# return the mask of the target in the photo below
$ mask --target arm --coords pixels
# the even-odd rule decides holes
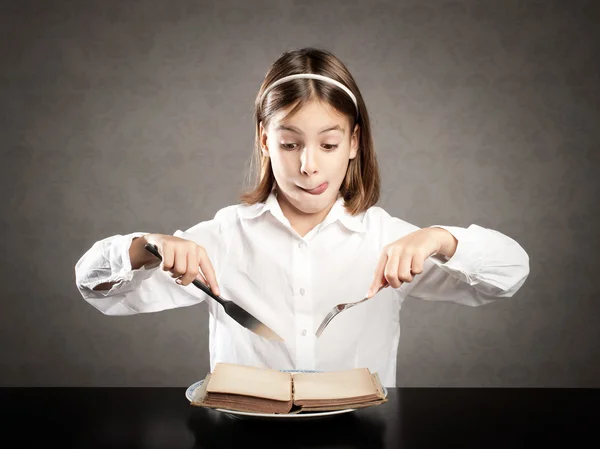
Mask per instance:
[[[130,265],[132,270],[137,270],[154,262],[153,257],[149,252],[145,250],[144,245],[146,244],[146,240],[141,236],[133,236],[129,250]],[[93,286],[93,290],[100,291],[108,291],[120,281],[110,281]]]
[[[83,298],[94,307],[107,315],[127,315],[135,313],[152,312],[196,304],[204,300],[207,296],[193,285],[178,285],[169,273],[160,268],[160,262],[145,250],[146,237],[152,234],[137,232],[125,235],[116,235],[97,242],[79,259],[75,266],[76,284]],[[200,224],[185,232],[177,231],[174,235],[183,239],[194,241],[205,248],[213,263],[218,263],[223,240],[220,223],[212,220]]]
[[[445,255],[441,252],[429,258],[426,262],[422,273],[405,288],[408,297],[438,301],[450,301],[466,305],[475,306],[486,304],[496,299],[511,297],[521,288],[529,274],[529,257],[523,248],[514,240],[500,232],[474,225],[467,228],[439,226],[434,227],[438,229],[444,229],[457,241],[456,250]]]
[[[375,207],[370,218],[373,222],[372,227],[380,232],[380,248],[383,248],[368,296],[387,283],[402,296],[438,301],[449,301],[472,306],[485,304],[499,298],[513,296],[522,286],[529,274],[529,257],[522,247],[513,239],[497,231],[474,225],[468,227],[434,226],[423,229],[391,216],[381,209]]]

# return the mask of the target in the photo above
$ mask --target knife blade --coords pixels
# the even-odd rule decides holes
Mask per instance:
[[[241,325],[259,336],[275,341],[285,341],[280,336],[251,314],[233,301],[225,299],[220,296],[213,293],[209,287],[198,279],[194,279],[192,283],[220,304],[223,308],[226,314],[230,316],[234,320]],[[162,257],[155,245],[151,244],[146,244],[145,249],[162,261]]]

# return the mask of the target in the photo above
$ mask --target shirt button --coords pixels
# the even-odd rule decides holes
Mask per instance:
[[[305,330],[307,329],[302,329],[301,334],[301,336],[306,336],[307,331]]]
[[[302,241],[298,243],[298,247],[301,248],[303,248],[305,245],[303,241]]]
[[[301,296],[304,296],[305,292],[305,289],[304,288],[300,288],[299,292]]]

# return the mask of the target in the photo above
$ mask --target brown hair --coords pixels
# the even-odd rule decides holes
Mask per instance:
[[[254,114],[255,122],[255,142],[250,169],[254,179],[254,187],[240,197],[244,204],[264,203],[275,186],[275,179],[271,166],[270,159],[262,154],[260,142],[260,122],[265,128],[275,113],[296,103],[288,115],[292,115],[304,104],[312,100],[324,101],[349,118],[352,131],[357,123],[359,127],[359,144],[357,156],[350,160],[346,175],[340,189],[348,211],[354,215],[366,210],[378,201],[380,193],[380,180],[378,166],[373,144],[369,117],[365,104],[355,81],[345,65],[336,57],[326,50],[309,47],[284,53],[275,62],[267,73],[256,98]],[[271,89],[264,100],[260,101],[264,90],[274,82],[287,75],[309,73],[327,76],[341,83],[350,89],[355,96],[358,104],[358,115],[352,99],[341,89],[328,83],[311,79],[295,79]]]

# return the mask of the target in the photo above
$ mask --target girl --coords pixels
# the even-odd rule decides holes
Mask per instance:
[[[213,219],[171,236],[140,232],[112,236],[96,242],[76,263],[76,283],[84,299],[107,316],[152,312],[193,305],[208,299],[211,372],[218,361],[279,369],[337,370],[364,366],[379,374],[383,386],[395,387],[397,350],[400,336],[400,307],[407,297],[477,306],[514,295],[529,275],[529,257],[519,244],[504,234],[472,224],[467,228],[444,226],[419,228],[389,214],[377,206],[380,183],[367,109],[356,83],[344,64],[330,52],[311,48],[284,53],[269,69],[255,101],[256,134],[254,156],[257,183],[253,190],[243,195],[240,204],[222,208]],[[236,302],[285,339],[281,342],[264,339],[233,321],[216,302],[190,283],[196,278],[208,284],[213,292]],[[366,295],[372,299],[337,316],[318,339],[314,334],[322,319],[336,304],[361,300]],[[162,263],[144,248],[145,243],[155,244],[162,256]]]

